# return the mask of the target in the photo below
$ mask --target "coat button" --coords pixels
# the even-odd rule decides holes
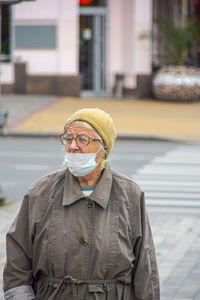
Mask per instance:
[[[81,238],[80,241],[81,244],[85,246],[88,245],[88,242],[86,238]]]
[[[91,208],[93,204],[93,202],[90,198],[87,203],[88,208]]]

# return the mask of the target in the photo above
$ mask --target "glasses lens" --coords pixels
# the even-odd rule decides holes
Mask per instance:
[[[69,135],[65,137],[64,140],[65,144],[69,145],[70,144],[72,143],[73,139],[73,137]]]
[[[79,146],[84,146],[88,144],[89,142],[89,137],[86,135],[81,135],[77,136],[77,139],[76,139]]]

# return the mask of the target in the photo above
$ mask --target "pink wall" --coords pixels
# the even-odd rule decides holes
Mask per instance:
[[[108,40],[109,86],[110,92],[114,84],[114,77],[116,73],[123,73],[125,76],[125,87],[130,88],[134,88],[136,85],[136,74],[151,74],[151,44],[149,40],[140,40],[139,35],[143,32],[150,32],[152,24],[152,0],[109,0],[108,3],[109,6],[108,11],[108,21],[109,23]]]
[[[44,24],[51,25],[55,25],[57,30],[57,45],[56,49],[14,49],[14,60],[25,62],[27,62],[27,70],[29,74],[50,74],[75,75],[79,73],[79,65],[78,61],[79,47],[79,6],[77,0],[38,0],[31,2],[23,2],[14,6],[13,11],[13,21],[14,25],[40,25]]]

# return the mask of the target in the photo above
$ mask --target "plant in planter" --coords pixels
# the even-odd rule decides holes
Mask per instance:
[[[152,84],[153,92],[156,98],[162,100],[191,101],[200,100],[200,71],[195,67],[189,66],[191,67],[185,65],[190,63],[189,59],[195,40],[197,41],[199,30],[198,26],[193,20],[189,20],[183,27],[177,27],[172,23],[168,24],[166,21],[159,17],[156,21],[159,31],[159,38],[158,40],[163,47],[162,59],[169,65],[162,66],[159,71],[155,73]]]

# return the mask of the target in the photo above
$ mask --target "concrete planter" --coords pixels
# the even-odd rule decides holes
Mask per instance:
[[[154,77],[152,83],[152,87],[155,98],[162,100],[177,101],[186,102],[191,101],[191,102],[200,100],[200,70],[196,68],[192,67],[178,66],[166,66],[157,72]]]

